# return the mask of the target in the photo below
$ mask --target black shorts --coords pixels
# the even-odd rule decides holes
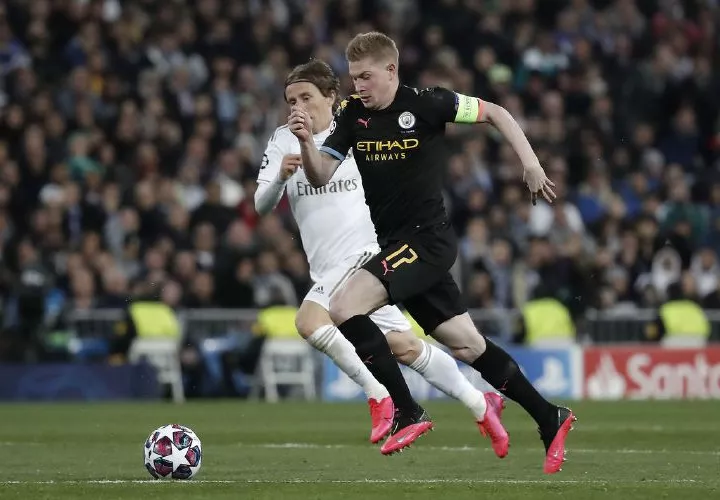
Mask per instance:
[[[457,285],[449,272],[457,257],[457,239],[453,229],[448,223],[437,226],[427,231],[410,235],[406,238],[390,242],[376,255],[363,266],[381,281],[388,293],[390,304],[402,303],[407,310],[428,335],[432,333],[442,322],[467,311]]]

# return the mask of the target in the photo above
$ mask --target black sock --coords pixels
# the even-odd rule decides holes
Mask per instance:
[[[523,374],[516,363],[508,353],[485,337],[487,347],[485,352],[470,365],[480,372],[484,379],[496,389],[519,404],[528,412],[541,428],[551,425],[556,412],[556,406],[544,399]]]
[[[418,405],[413,398],[398,365],[382,332],[367,315],[357,315],[338,325],[339,330],[354,346],[358,355],[378,381],[386,387],[396,408],[405,416],[414,416],[418,411]]]

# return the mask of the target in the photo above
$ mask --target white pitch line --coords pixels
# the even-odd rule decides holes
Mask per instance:
[[[601,449],[575,448],[569,447],[567,451],[571,454],[575,453],[596,454],[678,454],[710,456],[720,456],[720,450],[685,450],[663,449]],[[242,447],[272,449],[336,449],[359,448],[367,448],[363,445],[325,444],[327,445],[312,443],[265,443],[251,444],[239,443],[238,445]],[[424,446],[420,445],[416,448],[431,451],[468,452],[489,452],[490,449],[467,446]],[[511,453],[536,453],[541,451],[541,448],[526,448],[518,449],[514,448]]]
[[[568,447],[569,454],[608,454],[631,455],[671,454],[705,456],[720,456],[720,450],[686,450],[664,449],[612,449],[578,448]],[[237,443],[236,445],[245,448],[278,449],[353,449],[370,448],[370,445],[326,444],[291,442],[285,443]],[[472,452],[489,453],[491,449],[469,446],[420,446],[416,448],[430,451],[457,452],[465,453]],[[512,454],[529,453],[535,454],[543,450],[540,448],[513,448]],[[0,446],[33,446],[39,444],[32,442],[0,442]]]
[[[660,484],[703,484],[702,482],[690,479],[666,479],[633,481],[597,480],[577,480],[489,479],[383,479],[329,480],[288,479],[284,480],[260,479],[250,479],[246,480],[191,480],[187,481],[135,480],[76,480],[0,481],[0,486],[11,485],[81,485],[96,484],[103,485],[126,484],[160,485],[175,484],[316,484],[514,484],[518,485],[529,484],[535,485],[542,484],[594,484],[598,485],[619,484],[625,484],[630,485],[647,483]]]
[[[609,454],[632,455],[671,454],[706,456],[720,456],[720,450],[686,450],[664,449],[612,449],[578,448],[569,447],[567,451],[571,454],[579,453],[584,454]],[[235,445],[246,448],[277,449],[350,449],[370,448],[370,445],[326,444],[291,442],[285,443],[239,443]],[[417,448],[432,451],[457,452],[474,452],[489,453],[491,449],[468,446],[421,446]],[[34,446],[39,444],[34,442],[0,442],[0,446]],[[512,454],[542,452],[541,448],[513,448]]]

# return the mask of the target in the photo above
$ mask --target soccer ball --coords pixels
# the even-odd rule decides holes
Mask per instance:
[[[201,468],[202,452],[201,442],[197,436],[190,428],[177,424],[170,424],[159,428],[152,432],[147,439],[143,448],[144,464],[150,475],[157,479],[164,479],[168,478],[185,480],[194,477]]]

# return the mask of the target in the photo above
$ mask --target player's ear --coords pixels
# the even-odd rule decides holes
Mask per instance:
[[[388,64],[386,68],[389,74],[391,80],[393,76],[397,74],[397,64],[393,62],[392,62]]]
[[[331,108],[334,108],[334,105],[337,99],[337,95],[335,91],[330,91],[328,95],[325,98],[328,104]]]

